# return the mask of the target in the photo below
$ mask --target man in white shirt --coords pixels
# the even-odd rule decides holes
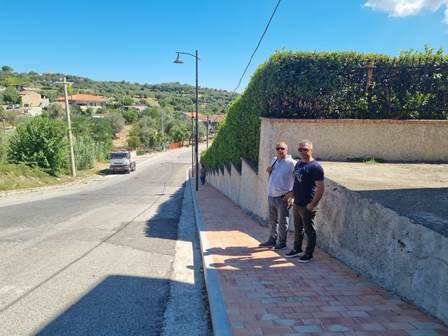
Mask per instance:
[[[269,173],[268,190],[268,195],[269,217],[268,223],[270,227],[270,234],[268,240],[258,245],[261,247],[267,247],[279,250],[286,248],[287,230],[288,204],[288,198],[286,194],[292,191],[294,183],[294,167],[296,163],[294,159],[288,153],[288,145],[284,142],[278,142],[275,147],[277,155],[273,159],[270,166],[265,171]]]

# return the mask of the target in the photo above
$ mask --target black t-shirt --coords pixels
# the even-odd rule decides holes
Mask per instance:
[[[315,160],[305,163],[301,161],[297,162],[294,169],[294,173],[295,177],[293,190],[294,198],[294,203],[300,206],[305,206],[310,203],[314,196],[316,190],[316,186],[315,181],[324,181],[324,172],[322,166],[316,161]]]

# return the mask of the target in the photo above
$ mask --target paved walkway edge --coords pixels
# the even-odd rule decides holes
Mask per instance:
[[[210,309],[213,329],[213,334],[216,336],[223,336],[232,335],[231,327],[221,291],[221,288],[218,276],[218,272],[210,266],[210,264],[206,259],[205,254],[209,246],[205,230],[205,226],[199,209],[196,195],[191,178],[188,180],[188,188],[190,189],[193,201],[195,219],[199,237],[202,259],[204,270],[204,274]]]

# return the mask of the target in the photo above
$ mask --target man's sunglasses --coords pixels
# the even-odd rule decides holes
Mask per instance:
[[[277,152],[279,150],[285,150],[285,148],[283,147],[276,147]]]
[[[311,149],[307,148],[298,148],[298,151],[300,152],[304,151],[302,152],[307,152]]]

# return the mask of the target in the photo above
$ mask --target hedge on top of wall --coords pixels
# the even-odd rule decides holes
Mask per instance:
[[[397,58],[378,54],[363,54],[355,52],[297,52],[285,51],[277,52],[265,63],[258,67],[246,89],[229,107],[226,118],[208,151],[202,157],[201,162],[207,167],[217,167],[230,163],[240,168],[242,158],[258,163],[258,154],[260,123],[259,117],[307,119],[341,118],[350,119],[448,119],[448,57],[440,50],[436,52],[426,46],[423,52],[410,51],[401,53]]]

